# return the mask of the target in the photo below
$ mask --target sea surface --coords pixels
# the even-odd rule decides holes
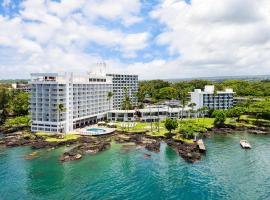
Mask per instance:
[[[62,164],[58,160],[60,155],[67,149],[61,148],[50,151],[44,150],[38,151],[39,157],[32,160],[26,160],[25,156],[34,151],[30,147],[8,148],[0,148],[0,200],[53,200],[70,199],[74,200],[85,199],[101,199],[108,200],[117,199],[122,200],[127,199],[134,200],[138,199],[155,200],[163,199],[200,200],[221,200],[225,199],[236,200],[265,200],[270,199],[270,136],[263,136],[236,134],[224,136],[218,135],[204,141],[208,151],[201,161],[194,164],[189,164],[176,154],[174,150],[166,145],[162,144],[160,153],[149,152],[144,149],[136,148],[127,149],[118,144],[113,144],[110,150],[91,156],[86,156],[82,160]],[[251,150],[240,149],[239,139],[248,139],[253,147]],[[145,157],[144,153],[151,154],[150,158]]]

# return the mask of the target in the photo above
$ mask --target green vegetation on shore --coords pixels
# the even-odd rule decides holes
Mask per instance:
[[[30,122],[31,120],[30,116],[17,116],[19,117],[10,118],[5,121],[5,126],[11,126],[9,127],[16,126],[30,126]]]
[[[215,85],[217,90],[222,90],[226,88],[232,88],[236,92],[237,96],[248,97],[270,97],[270,80],[256,81],[234,80],[228,80],[221,82],[213,82],[205,80],[200,80],[184,81],[176,82],[172,83],[167,81],[161,80],[151,80],[149,81],[141,81],[139,84],[139,88],[138,97],[139,101],[142,101],[145,97],[149,97],[155,102],[168,99],[176,99],[180,91],[191,91],[195,89],[204,89],[204,85]]]
[[[6,87],[2,85],[0,85],[0,124],[3,124],[8,118],[20,116],[24,116],[28,115],[29,105],[29,94],[25,92],[18,90],[14,90]]]
[[[45,139],[45,141],[50,142],[64,142],[66,141],[78,139],[80,136],[81,135],[73,134],[68,134],[58,135],[60,134],[55,135],[50,133],[40,132],[35,133],[36,135]]]

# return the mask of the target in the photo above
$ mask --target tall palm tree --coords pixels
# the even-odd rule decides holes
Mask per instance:
[[[205,121],[205,116],[209,109],[207,108],[209,107],[204,106],[201,108],[197,110],[201,110],[199,111],[201,115],[202,113],[203,119],[203,126]]]
[[[160,131],[160,125],[159,112],[159,105],[158,107],[158,134]]]
[[[110,90],[107,94],[107,101],[109,101],[109,111],[111,111],[111,100],[113,96],[112,90],[111,92]],[[109,117],[108,120],[109,122]]]
[[[113,92],[111,91],[110,90],[107,94],[107,101],[109,101],[109,112],[111,109],[111,100],[113,96]]]
[[[178,92],[178,96],[177,94],[178,98],[179,102],[180,100],[182,110],[181,113],[181,120],[183,119],[183,115],[185,106],[187,105],[188,99],[188,89],[179,89]]]
[[[203,118],[205,118],[205,116],[207,113],[209,109],[207,109],[209,108],[205,106],[201,108],[203,114]]]
[[[58,114],[58,118],[57,122],[59,123],[60,119],[61,112],[62,113],[66,111],[66,107],[65,109],[64,104],[58,104],[57,108]],[[58,129],[58,125],[57,128],[57,134],[59,132]]]
[[[151,110],[151,106],[149,106],[149,116],[150,120],[151,132],[153,132],[153,126],[152,119],[152,115],[151,112],[152,114]]]
[[[191,110],[194,115],[195,112],[194,107],[196,107],[196,103],[193,102],[189,104],[189,107],[191,107]]]
[[[128,114],[128,110],[131,109],[132,105],[131,106],[130,98],[128,94],[128,90],[126,86],[124,89],[124,97],[123,101],[122,108],[126,110],[127,119],[128,129],[129,131],[129,125]]]

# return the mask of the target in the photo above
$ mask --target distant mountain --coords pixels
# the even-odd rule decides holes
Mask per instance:
[[[208,77],[200,77],[188,78],[170,79],[166,79],[167,81],[172,82],[184,81],[201,80],[207,80],[217,82],[221,82],[225,80],[246,80],[250,81],[261,80],[270,80],[270,75],[245,75],[241,76],[226,76]]]

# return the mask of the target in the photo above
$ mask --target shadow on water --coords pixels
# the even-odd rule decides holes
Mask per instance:
[[[29,194],[36,199],[42,199],[45,197],[53,196],[53,194],[59,192],[63,187],[65,185],[64,180],[65,174],[65,170],[64,166],[58,160],[63,150],[61,149],[57,149],[50,152],[43,150],[39,153],[39,157],[34,159],[27,162],[27,168],[26,172],[27,178],[27,190]]]

